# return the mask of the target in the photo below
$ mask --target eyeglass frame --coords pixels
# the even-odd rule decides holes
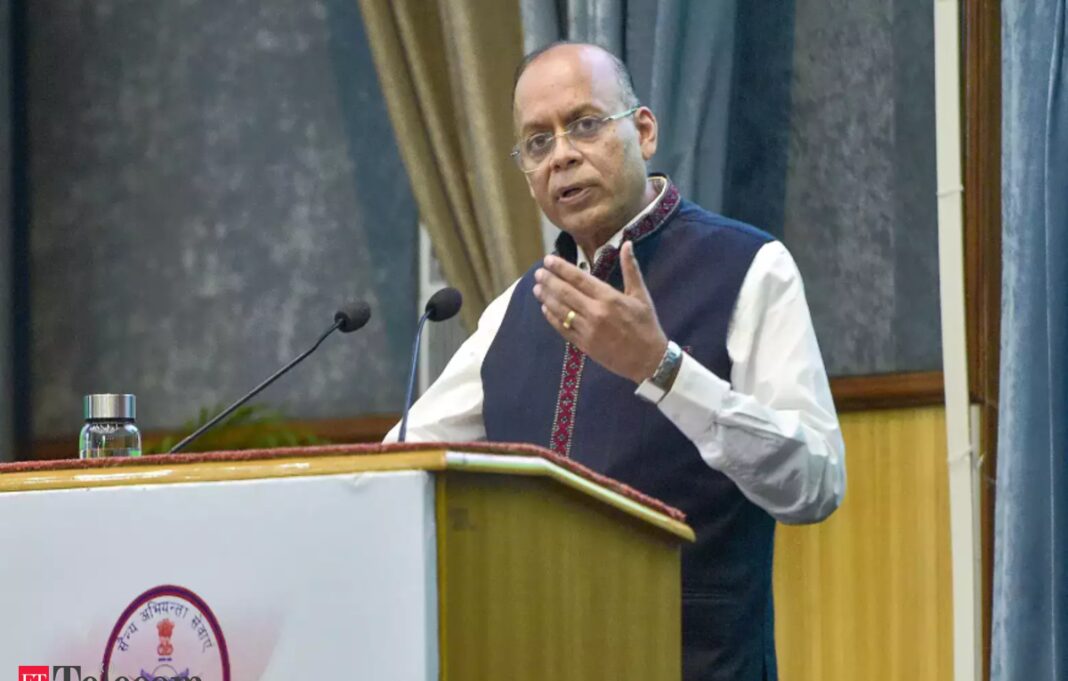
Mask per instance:
[[[537,162],[534,168],[528,170],[523,167],[520,148],[521,144],[535,135],[530,135],[515,145],[509,155],[513,158],[518,168],[525,174],[530,174],[537,171],[551,156],[559,137],[567,137],[569,143],[575,146],[571,139],[572,127],[580,121],[591,118],[599,121],[602,125],[598,132],[602,131],[604,125],[637,113],[643,107],[639,105],[618,113],[601,117],[594,115],[586,115],[575,119],[566,126],[562,132],[553,134],[550,138],[551,143],[544,158]]]

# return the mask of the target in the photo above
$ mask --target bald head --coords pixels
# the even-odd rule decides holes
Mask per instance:
[[[632,78],[625,64],[612,52],[595,44],[567,41],[557,41],[533,51],[527,54],[517,67],[514,75],[512,99],[514,111],[516,90],[522,76],[531,65],[542,56],[557,51],[569,52],[586,60],[595,61],[602,61],[609,67],[617,89],[619,103],[624,109],[639,106],[640,102],[634,90]]]

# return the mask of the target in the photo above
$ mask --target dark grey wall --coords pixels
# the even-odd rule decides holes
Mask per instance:
[[[933,17],[929,3],[889,0],[804,0],[796,4],[789,159],[787,169],[784,240],[795,256],[805,279],[809,302],[828,369],[832,376],[939,369],[941,365],[936,207],[933,39]]]
[[[370,325],[358,334],[334,337],[304,364],[261,396],[297,417],[330,417],[399,410],[414,319],[416,212],[381,97],[356,2],[349,0],[306,1],[141,3],[116,0],[43,0],[29,4],[29,66],[32,205],[33,425],[36,438],[68,433],[80,427],[80,395],[93,391],[136,392],[143,427],[173,426],[191,417],[200,406],[231,401],[311,343],[330,322],[337,304],[354,297],[365,297],[375,310]]]
[[[13,459],[13,398],[12,351],[13,341],[11,325],[12,315],[10,295],[12,291],[11,254],[12,218],[11,131],[11,75],[10,32],[11,8],[8,0],[0,0],[0,462]]]

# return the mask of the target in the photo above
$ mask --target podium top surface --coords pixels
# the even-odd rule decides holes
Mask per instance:
[[[201,482],[218,482],[303,476],[410,470],[455,471],[546,477],[684,539],[694,541],[694,535],[681,511],[544,448],[526,444],[477,442],[473,443],[406,443],[333,445],[87,460],[72,459],[0,464],[0,494],[64,489]]]

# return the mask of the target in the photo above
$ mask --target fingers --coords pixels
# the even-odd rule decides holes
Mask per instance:
[[[632,296],[636,296],[647,300],[649,297],[637,259],[634,253],[632,242],[628,241],[623,244],[620,253],[620,261],[624,285],[624,294]]]
[[[590,313],[596,302],[563,278],[556,276],[552,271],[542,268],[535,273],[536,284],[533,289],[534,296],[542,303],[541,310],[546,319],[561,336],[570,341],[575,340],[586,323],[584,317]],[[613,294],[619,294],[613,289]],[[567,327],[563,326],[567,321]]]
[[[626,310],[633,310],[625,295],[646,305],[652,304],[633,250],[633,244],[626,242],[619,253],[625,288],[624,294],[610,285],[586,273],[558,256],[546,256],[543,267],[536,271],[533,293],[542,305],[542,311],[552,326],[568,340],[575,341],[582,337],[584,333],[595,333],[607,310],[615,310],[615,317],[627,319]],[[572,310],[575,314],[567,329],[562,325]]]
[[[588,313],[594,301],[568,282],[556,276],[552,272],[542,269],[535,273],[536,284],[533,291],[536,298],[549,307],[552,312],[557,313],[561,318],[572,308],[579,314]]]
[[[592,298],[602,298],[615,290],[610,285],[583,271],[564,259],[554,255],[547,255],[543,262],[543,269],[566,282],[586,296]]]
[[[535,294],[542,303],[542,311],[551,322],[554,321],[562,325],[571,311],[576,312],[569,326],[573,329],[578,324],[582,314],[580,310],[566,303],[562,302],[560,298],[543,294],[539,296],[537,290]]]
[[[566,340],[572,341],[577,337],[578,333],[576,326],[583,323],[580,317],[576,314],[568,329],[564,327],[563,323],[566,318],[567,310],[562,315],[558,315],[548,308],[548,306],[543,304],[541,308],[543,315],[551,326]]]

